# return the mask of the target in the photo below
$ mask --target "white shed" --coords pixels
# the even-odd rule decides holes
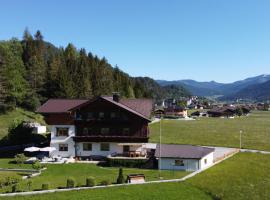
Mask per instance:
[[[164,144],[160,145],[158,143],[155,153],[155,157],[159,160],[158,165],[159,163],[159,168],[163,170],[179,170],[194,171],[198,170],[203,169],[213,164],[213,156],[214,148],[203,147],[199,146],[187,145],[169,145]]]

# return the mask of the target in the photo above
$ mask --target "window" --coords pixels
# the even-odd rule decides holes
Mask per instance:
[[[56,130],[56,136],[68,136],[68,132],[69,128],[65,127],[61,128],[63,127],[57,127]]]
[[[207,159],[204,159],[204,164],[207,164]]]
[[[175,160],[175,166],[184,166],[184,164],[183,160]]]
[[[110,117],[111,119],[115,119],[116,117],[116,113],[115,112],[111,112],[110,115]]]
[[[83,151],[92,151],[92,143],[83,143]]]
[[[105,114],[103,113],[105,112],[99,112],[99,119],[104,119]]]
[[[94,117],[93,113],[92,112],[88,112],[87,115],[87,119],[93,119]]]
[[[78,112],[77,113],[76,111],[75,116],[77,120],[81,120],[82,119],[82,115]]]
[[[88,128],[83,128],[83,135],[88,135]]]
[[[130,150],[130,146],[126,145],[124,145],[123,148],[123,152],[129,152]]]
[[[68,151],[68,144],[59,144],[59,151]]]
[[[108,134],[110,130],[109,128],[101,128],[101,134],[104,135]]]
[[[123,135],[128,135],[129,134],[130,130],[129,128],[123,128]]]
[[[92,131],[92,129],[87,127],[84,127],[83,130],[83,135],[90,135]]]
[[[100,151],[110,151],[110,147],[109,143],[101,143],[100,146]]]

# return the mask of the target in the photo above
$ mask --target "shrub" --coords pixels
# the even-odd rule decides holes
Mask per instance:
[[[125,182],[123,173],[123,169],[121,167],[119,170],[119,174],[117,180],[117,184],[123,184]]]
[[[75,186],[75,179],[73,178],[68,178],[67,181],[67,188],[74,188]]]
[[[110,181],[108,180],[103,180],[103,182],[102,180],[100,184],[105,186],[110,184]]]
[[[23,154],[17,154],[14,159],[17,165],[18,164],[20,165],[23,164],[26,159],[27,159],[25,155]]]
[[[91,187],[95,186],[95,181],[94,177],[88,177],[86,180],[86,185],[87,187]]]
[[[30,191],[32,186],[32,180],[28,180],[26,184],[27,184],[28,191]]]
[[[37,161],[33,163],[32,166],[33,169],[39,170],[43,167],[41,163],[38,161]]]
[[[18,184],[16,183],[14,184],[13,184],[11,188],[11,192],[13,193],[17,192],[18,188]]]
[[[43,189],[41,190],[48,190],[49,188],[49,184],[47,183],[43,183],[41,188]]]
[[[0,114],[6,114],[6,113],[11,111],[14,110],[15,107],[13,105],[1,104],[0,105]]]
[[[144,168],[147,162],[146,160],[132,160],[116,159],[107,159],[105,164],[101,164],[101,165],[109,167],[121,167],[138,168]]]

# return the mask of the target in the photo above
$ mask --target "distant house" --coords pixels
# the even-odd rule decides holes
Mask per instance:
[[[170,99],[166,99],[163,101],[163,105],[166,109],[167,108],[176,106],[177,102],[176,99],[172,98],[168,98]]]
[[[69,157],[75,157],[81,159],[89,159],[108,156],[113,157],[117,156],[128,157],[146,157],[146,150],[143,143],[147,143],[149,138],[149,131],[148,124],[151,120],[150,117],[152,110],[152,100],[146,99],[121,99],[117,94],[112,97],[102,96],[92,99],[50,99],[39,108],[37,112],[43,114],[47,123],[51,126],[51,142],[50,146],[57,148],[53,154],[54,156]]]
[[[163,116],[165,112],[164,113],[164,108],[162,107],[157,107],[156,109],[155,107],[154,113],[155,117],[160,118],[162,117],[160,116]]]
[[[214,108],[206,112],[208,113],[209,117],[232,117],[236,115],[236,108],[234,107],[224,106],[226,107],[220,107]]]
[[[188,145],[177,145],[163,144],[159,145],[158,143],[155,153],[155,157],[159,160],[160,169],[165,170],[177,170],[194,171],[198,170],[203,169],[213,164],[213,156],[214,148],[210,148],[198,146]]]
[[[188,115],[187,109],[179,106],[175,106],[173,107],[165,108],[164,111],[164,115],[167,116],[173,116],[185,118],[189,116]]]
[[[191,113],[191,115],[189,116],[194,117],[208,117],[208,113],[206,112],[194,111],[196,112]]]

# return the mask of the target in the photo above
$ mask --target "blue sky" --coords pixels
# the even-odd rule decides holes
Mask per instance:
[[[1,9],[0,16],[0,40],[6,40],[14,36],[20,38],[26,26],[32,33],[39,29],[43,33],[44,39],[51,42],[57,46],[65,46],[70,42],[79,48],[83,47],[101,57],[105,56],[112,65],[117,65],[124,71],[133,76],[149,76],[156,79],[176,80],[181,79],[193,79],[201,81],[208,81],[213,80],[221,82],[230,82],[252,76],[270,73],[270,1],[256,0],[180,0],[176,1],[170,0],[166,1],[150,0],[98,0],[94,1],[80,0],[73,1],[53,0],[40,1],[36,0],[2,0],[0,4]]]

